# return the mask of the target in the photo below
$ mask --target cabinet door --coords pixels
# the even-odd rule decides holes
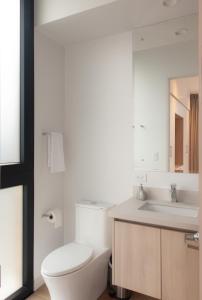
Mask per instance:
[[[113,272],[114,272],[113,276],[115,285],[159,299],[161,299],[161,278],[160,247],[160,229],[139,225],[123,222],[115,221],[114,232],[114,247],[113,251],[114,255]]]
[[[185,240],[185,233],[167,230],[161,230],[162,248],[162,300],[199,300],[199,252],[196,245],[187,243]]]

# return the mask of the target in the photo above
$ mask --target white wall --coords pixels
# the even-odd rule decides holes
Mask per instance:
[[[192,174],[176,173],[162,172],[140,171],[136,170],[134,174],[134,186],[138,186],[142,183],[145,187],[149,187],[163,189],[170,189],[170,185],[172,184],[176,184],[177,186],[177,190],[190,191],[199,191],[199,178],[198,174]],[[188,200],[192,202],[192,199]]]
[[[42,132],[52,130],[63,132],[64,126],[64,84],[65,72],[64,68],[65,64],[65,53],[64,49],[55,44],[50,40],[36,32],[35,41],[35,226],[34,269],[35,286],[40,285],[41,281],[40,270],[41,262],[48,253],[57,247],[63,244],[63,228],[58,229],[54,229],[53,226],[41,218],[42,214],[51,208],[58,207],[63,209],[64,189],[64,177],[63,173],[51,175],[47,167],[47,137],[42,136]]]
[[[132,33],[122,34],[88,42],[74,45],[66,49],[66,109],[65,126],[67,157],[67,169],[65,181],[65,241],[73,239],[74,229],[74,205],[77,200],[84,199],[117,203],[124,201],[132,195],[133,149],[133,135],[132,126],[133,110],[132,87]]]
[[[118,0],[35,0],[35,23],[36,25],[40,25],[64,18],[74,14],[80,13],[87,10],[103,5],[108,4]]]
[[[186,42],[178,44],[157,48],[136,52],[134,56],[135,66],[135,96],[135,128],[134,132],[135,138],[135,168],[138,169],[158,171],[168,171],[169,153],[168,155],[169,145],[169,79],[179,77],[196,75],[198,73],[197,48],[197,42]],[[139,126],[144,124],[144,129]]]

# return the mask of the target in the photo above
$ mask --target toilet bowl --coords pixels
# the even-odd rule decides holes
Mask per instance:
[[[111,252],[111,248],[110,244],[111,238],[110,225],[110,221],[107,215],[108,208],[112,206],[107,203],[99,203],[82,201],[82,202],[76,204],[76,237],[75,241],[57,249],[48,255],[44,260],[41,267],[41,272],[45,282],[50,292],[51,300],[97,300],[107,287],[107,279],[108,263]]]

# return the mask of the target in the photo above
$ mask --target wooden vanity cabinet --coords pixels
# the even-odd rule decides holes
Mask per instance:
[[[199,254],[198,247],[197,243],[185,242],[185,232],[180,232],[161,229],[161,238],[162,260],[162,300],[199,300]]]
[[[123,222],[115,221],[114,224],[114,264],[113,268],[114,274],[114,281],[115,285],[122,287],[159,299],[161,299],[161,268],[160,245],[160,229]]]
[[[114,221],[113,246],[113,281],[115,285],[146,295],[157,299],[168,300],[199,300],[199,254],[197,242],[188,242],[184,239],[186,233],[172,230],[168,230],[142,225],[119,221]]]

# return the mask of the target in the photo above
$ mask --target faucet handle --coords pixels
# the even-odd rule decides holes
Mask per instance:
[[[176,184],[171,184],[170,195],[171,193],[171,202],[178,202],[177,197],[177,193]]]

